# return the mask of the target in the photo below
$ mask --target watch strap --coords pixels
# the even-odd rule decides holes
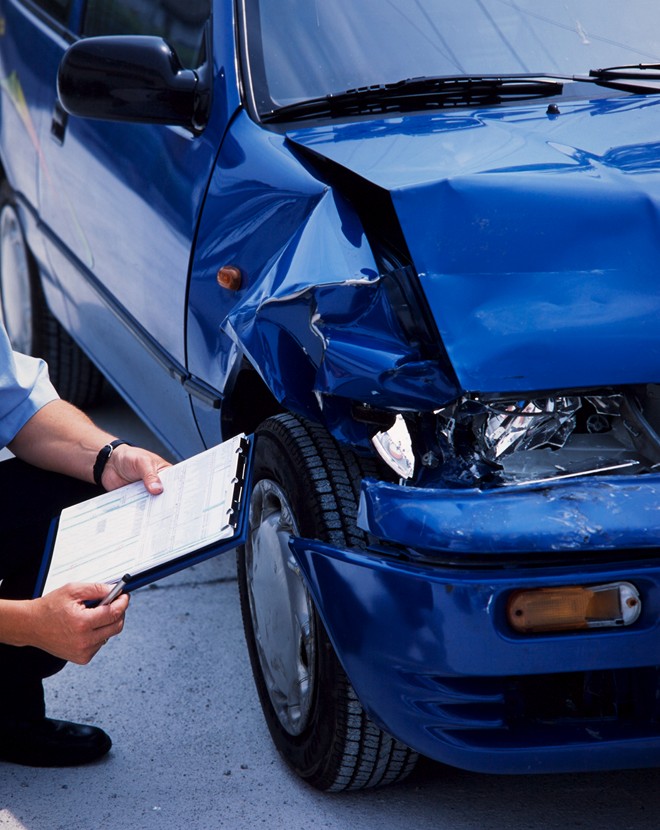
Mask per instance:
[[[105,467],[115,448],[123,444],[127,444],[130,445],[129,442],[122,439],[115,439],[102,447],[97,456],[93,468],[93,478],[95,483],[100,487],[102,486],[102,478]]]

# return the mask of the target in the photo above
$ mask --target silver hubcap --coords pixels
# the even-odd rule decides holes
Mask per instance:
[[[32,350],[33,340],[33,321],[28,254],[19,220],[13,207],[5,204],[0,215],[0,285],[3,319],[11,344],[17,351],[30,354]]]
[[[298,532],[285,494],[277,484],[269,480],[262,480],[254,488],[250,507],[250,530],[246,544],[247,584],[254,634],[262,672],[273,708],[282,726],[292,735],[299,735],[308,723],[314,687],[315,657],[315,635],[311,601],[298,567],[288,545],[289,538]]]

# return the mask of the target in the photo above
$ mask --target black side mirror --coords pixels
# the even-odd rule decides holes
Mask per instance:
[[[158,37],[129,35],[96,37],[79,40],[66,51],[60,63],[57,82],[59,99],[68,114],[95,119],[184,126],[199,133],[207,123],[210,105],[210,76],[208,52],[206,64],[198,71],[183,68],[176,53],[166,41]]]

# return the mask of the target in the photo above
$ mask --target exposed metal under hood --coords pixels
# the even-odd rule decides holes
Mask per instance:
[[[402,477],[424,484],[436,479],[448,487],[475,487],[512,486],[588,475],[650,472],[660,469],[660,385],[650,385],[617,390],[592,390],[525,398],[466,396],[428,416],[400,417],[395,427],[373,439],[378,447],[388,446],[398,463],[389,465]],[[404,433],[404,425],[408,428],[409,440]]]

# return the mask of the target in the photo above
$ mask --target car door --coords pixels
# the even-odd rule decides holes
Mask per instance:
[[[200,207],[217,150],[213,130],[197,135],[180,127],[100,121],[67,116],[58,101],[54,73],[41,130],[45,166],[39,184],[41,218],[44,225],[50,262],[67,304],[69,330],[104,373],[177,455],[186,456],[203,448],[186,389],[185,311],[189,264]],[[193,69],[202,58],[205,28],[210,15],[209,0],[189,0],[185,3],[150,0],[88,0],[81,11],[80,30],[81,35],[149,34],[165,37],[177,52],[183,64]],[[64,50],[62,45],[56,57],[58,63]]]
[[[0,5],[0,87],[2,91],[0,98],[0,150],[4,175],[9,191],[23,212],[23,230],[27,237],[30,249],[39,264],[41,273],[49,277],[41,236],[36,230],[38,213],[38,180],[47,174],[42,144],[42,126],[45,100],[52,96],[53,79],[57,69],[58,56],[72,41],[71,21],[78,18],[78,0],[1,0]],[[53,291],[51,279],[45,279],[44,286],[50,305],[59,317],[63,313],[59,305],[59,296]]]

